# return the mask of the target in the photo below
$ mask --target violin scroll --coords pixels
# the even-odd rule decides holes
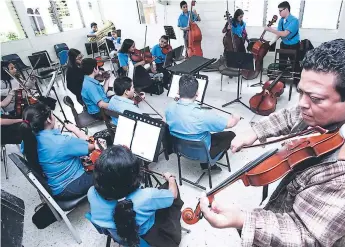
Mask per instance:
[[[182,212],[182,218],[185,223],[191,225],[195,224],[201,219],[197,215],[193,210],[192,208],[185,208]],[[198,209],[200,210],[197,210],[201,213],[199,204],[197,208]]]

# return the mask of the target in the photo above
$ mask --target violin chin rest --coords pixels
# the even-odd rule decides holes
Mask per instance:
[[[341,138],[345,139],[345,124],[343,124],[339,131],[339,134],[343,137]]]

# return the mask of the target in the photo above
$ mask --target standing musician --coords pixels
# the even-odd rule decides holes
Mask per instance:
[[[270,46],[274,43],[280,38],[283,40],[280,44],[280,49],[288,49],[296,51],[296,58],[292,55],[284,54],[279,54],[279,59],[286,60],[295,60],[295,68],[294,72],[301,72],[300,61],[300,50],[299,52],[300,44],[299,21],[296,17],[290,14],[290,10],[291,8],[289,2],[285,1],[278,5],[280,16],[283,17],[279,20],[278,27],[278,31],[271,27],[265,27],[265,30],[273,33],[276,35],[275,39],[270,42]],[[298,83],[298,80],[295,79],[295,83]],[[287,62],[282,62],[285,63]]]
[[[183,205],[175,179],[170,173],[165,173],[164,177],[167,182],[159,188],[140,188],[141,174],[140,168],[141,162],[133,155],[131,151],[122,146],[114,146],[105,150],[96,162],[94,172],[94,177],[95,185],[88,190],[88,199],[90,204],[91,216],[91,222],[102,228],[106,228],[117,242],[125,246],[143,246],[143,240],[147,242],[150,246],[165,247],[175,247],[179,246],[181,239],[181,225],[180,220],[181,214],[180,210]]]
[[[128,110],[137,113],[142,114],[141,110],[135,105],[133,100],[135,91],[133,85],[133,80],[128,77],[120,77],[115,79],[113,88],[116,95],[113,96],[110,100],[108,108],[110,110],[122,113],[126,110]],[[118,119],[112,116],[112,120],[115,125],[117,125]]]
[[[220,205],[215,202],[210,209],[207,197],[201,198],[201,209],[206,219],[216,228],[234,228],[241,229],[242,246],[344,246],[345,240],[345,145],[337,150],[315,159],[309,160],[286,175],[275,190],[264,209],[257,208],[250,212],[245,212],[233,206]],[[264,141],[270,137],[276,137],[293,133],[297,133],[309,127],[317,126],[326,127],[332,125],[342,125],[345,121],[345,39],[337,39],[322,44],[318,47],[308,52],[302,63],[303,69],[299,86],[300,97],[298,106],[290,109],[284,109],[260,120],[251,129],[247,130],[245,135],[238,135],[232,142],[232,151],[237,152],[245,145],[251,145],[257,140]]]
[[[167,54],[164,54],[162,49],[164,48],[168,48],[170,46],[168,42],[169,41],[169,37],[166,35],[162,35],[159,41],[159,44],[157,44],[152,48],[151,53],[155,58],[156,68],[157,72],[162,73],[163,73],[163,85],[168,91],[168,87],[170,82],[170,73],[164,68],[163,67],[165,61],[166,55]]]
[[[186,52],[186,58],[187,56],[188,40],[189,22],[190,21],[192,22],[201,21],[200,15],[198,14],[194,8],[193,13],[191,13],[191,21],[189,17],[190,15],[190,11],[188,11],[188,6],[186,1],[181,1],[180,3],[180,7],[182,11],[178,19],[178,24],[177,26],[183,31],[184,35],[185,46]]]
[[[42,103],[37,103],[27,107],[24,112],[23,117],[23,121],[20,127],[20,131],[23,138],[23,153],[30,164],[36,167],[36,170],[41,171],[46,178],[54,198],[61,200],[71,200],[86,194],[88,190],[93,184],[93,180],[92,176],[84,171],[80,157],[85,156],[95,148],[94,144],[87,143],[88,138],[85,133],[73,125],[69,124],[65,124],[66,129],[74,133],[78,138],[61,134],[60,130],[55,128],[55,118],[50,108]]]
[[[188,140],[204,140],[210,149],[210,155],[212,159],[224,149],[229,150],[232,139],[236,136],[232,131],[221,132],[225,129],[234,127],[239,122],[240,118],[236,116],[232,116],[228,119],[222,117],[215,114],[213,115],[206,111],[201,109],[201,108],[195,101],[198,95],[198,82],[196,78],[191,75],[184,75],[180,78],[179,85],[179,95],[180,99],[168,106],[165,113],[166,115],[166,122],[169,126],[170,133],[174,136]],[[220,167],[214,164],[211,168],[212,170],[221,171]],[[201,163],[200,165],[202,169],[208,169],[208,163]],[[220,132],[210,135],[212,134],[209,132]]]
[[[71,48],[68,52],[68,59],[67,70],[66,75],[67,87],[76,97],[78,102],[82,105],[84,105],[81,94],[83,82],[84,80],[84,74],[81,68],[81,63],[83,59],[83,55],[79,50]]]
[[[96,60],[91,58],[86,58],[82,60],[81,67],[84,74],[84,79],[81,93],[82,99],[85,104],[87,108],[88,113],[97,119],[101,120],[103,119],[102,115],[100,111],[101,108],[108,108],[109,99],[106,94],[108,90],[110,78],[105,81],[103,87],[99,81],[95,79],[95,76],[99,74],[99,69]]]

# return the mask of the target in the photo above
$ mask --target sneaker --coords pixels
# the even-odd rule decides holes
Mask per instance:
[[[214,164],[211,168],[211,171],[215,171],[220,172],[222,171],[221,167],[219,167],[219,166],[215,164],[215,166]],[[202,169],[202,170],[206,170],[209,168],[207,167],[203,168]]]

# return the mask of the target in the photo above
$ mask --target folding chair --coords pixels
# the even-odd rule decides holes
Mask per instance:
[[[31,66],[37,70],[37,78],[40,82],[42,84],[44,83],[41,81],[52,77],[56,69],[51,68],[51,65],[47,56],[45,53],[39,53],[39,54],[28,56]]]
[[[68,52],[69,49],[66,43],[62,43],[58,44],[55,44],[54,47],[55,52],[57,57],[59,58],[59,53],[64,50],[67,50]]]
[[[214,164],[218,164],[227,167],[229,172],[231,172],[231,169],[228,155],[227,150],[221,151],[216,157],[212,159],[209,152],[206,142],[203,140],[188,140],[182,139],[171,135],[172,140],[173,152],[176,153],[178,161],[179,177],[179,182],[181,186],[183,181],[184,181],[202,189],[205,190],[207,189],[199,184],[200,181],[205,174],[205,172],[198,178],[196,182],[193,182],[183,177],[182,178],[181,164],[180,160],[181,156],[190,160],[198,161],[201,163],[208,163],[208,167],[209,185],[212,189],[211,168]],[[224,152],[226,157],[227,165],[218,162],[219,159]]]
[[[69,220],[67,214],[77,207],[80,204],[88,200],[86,194],[76,199],[67,201],[59,201],[54,199],[50,192],[50,188],[45,179],[39,172],[22,157],[12,152],[9,156],[10,158],[26,178],[37,190],[40,196],[41,200],[47,204],[58,221],[64,220],[64,221],[71,232],[74,238],[79,244],[82,242],[78,233]]]
[[[60,69],[62,73],[63,79],[63,84],[65,91],[66,89],[66,85],[65,87],[66,81],[66,73],[68,58],[68,50],[63,50],[59,52],[58,56],[60,64]]]
[[[60,63],[56,61],[52,61],[52,60],[49,54],[46,50],[42,50],[44,51],[39,51],[31,54],[33,55],[46,54],[47,57],[51,67],[53,68],[58,66],[59,64]]]

